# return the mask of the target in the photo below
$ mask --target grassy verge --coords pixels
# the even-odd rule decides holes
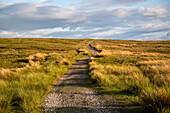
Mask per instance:
[[[169,88],[170,84],[170,77],[169,79],[170,71],[170,66],[169,46],[170,41],[156,41],[152,42],[128,41],[103,40],[98,40],[93,43],[94,48],[100,47],[101,53],[95,56],[89,64],[90,76],[91,81],[101,93],[108,94],[112,95],[123,102],[123,105],[128,107],[131,106],[144,106],[152,110],[152,112],[166,113],[169,112],[170,96]]]
[[[81,47],[84,46],[90,41],[88,40],[73,40],[51,39],[0,39],[2,43],[0,45],[1,50],[0,51],[1,56],[0,80],[0,113],[24,112],[28,113],[33,112],[39,112],[42,108],[45,97],[49,91],[50,87],[57,79],[61,78],[75,60],[79,59],[88,55],[88,54],[85,55],[76,51]]]

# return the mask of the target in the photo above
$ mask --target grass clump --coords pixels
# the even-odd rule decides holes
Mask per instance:
[[[25,59],[29,60],[27,61],[40,61],[38,62],[43,61],[44,61],[46,56],[47,56],[47,54],[37,53],[38,54],[31,55]]]
[[[95,57],[107,57],[111,55],[111,53],[110,52],[106,50],[103,50],[99,53],[95,54],[94,58]]]
[[[86,55],[92,56],[90,55],[92,55],[87,49],[85,45],[84,47],[82,47],[77,50],[79,54]]]
[[[4,79],[10,77],[11,76],[11,72],[10,69],[6,69],[2,68],[1,70],[0,68],[0,79]]]
[[[67,71],[69,67],[68,65],[72,64],[76,60],[88,55],[79,54],[76,50],[81,47],[86,45],[90,40],[75,40],[53,39],[0,39],[1,42],[0,47],[0,65],[1,69],[0,72],[0,113],[11,113],[15,112],[32,113],[36,113],[41,111],[43,107],[45,95],[46,96],[50,90],[51,85],[57,80],[61,78]],[[61,62],[61,64],[57,63],[56,64],[56,60]],[[9,49],[9,48],[14,49],[14,51]],[[60,65],[65,64],[67,65]]]
[[[170,112],[169,106],[170,102],[170,94],[169,89],[165,88],[158,88],[154,89],[148,88],[149,89],[144,89],[140,95],[141,98],[146,107],[150,108],[155,112],[162,113],[166,113]]]
[[[101,52],[103,50],[101,45],[97,44],[94,45],[94,49],[96,49],[96,50]]]
[[[65,59],[60,60],[59,63],[61,65],[70,65],[72,64],[68,61],[70,60],[68,60],[64,58]]]
[[[170,41],[150,41],[146,42],[142,41],[133,41],[101,40],[96,40],[93,44],[101,45],[103,49],[111,53],[106,57],[102,56],[100,57],[96,57],[89,63],[90,77],[92,82],[101,93],[107,94],[111,94],[118,99],[124,99],[123,104],[129,108],[129,106],[133,106],[137,105],[143,107],[141,106],[145,106],[147,110],[153,110],[150,112],[165,113],[169,113],[169,106],[170,102],[169,99],[170,95],[169,90],[170,84],[170,65],[169,54],[168,49],[170,51],[169,45]]]

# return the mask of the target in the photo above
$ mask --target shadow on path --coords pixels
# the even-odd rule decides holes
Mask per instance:
[[[104,98],[106,97],[102,94],[98,94],[95,90],[91,89],[87,82],[88,72],[88,65],[90,58],[91,57],[87,57],[76,61],[65,75],[63,78],[62,78],[55,84],[53,86],[51,93],[49,93],[45,100],[45,104],[44,108],[45,108],[43,112],[47,112],[51,113],[55,112],[56,113],[123,113],[143,113],[145,112],[141,109],[137,108],[128,109],[128,110],[122,107],[121,103],[116,100],[111,96],[108,98]],[[93,54],[97,53],[94,49],[87,46],[87,47]]]

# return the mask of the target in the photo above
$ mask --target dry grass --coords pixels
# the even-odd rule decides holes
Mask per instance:
[[[48,56],[57,55],[61,55],[58,53],[49,53]]]
[[[90,62],[92,62],[96,59],[94,57],[90,57]]]
[[[84,49],[78,49],[78,51],[79,53],[87,51]]]
[[[145,74],[145,76],[147,76],[152,82],[158,86],[168,86],[170,82],[170,75],[169,77],[170,69],[170,60],[150,60],[148,61],[143,61],[139,62],[140,67]]]
[[[165,60],[154,60],[140,61],[139,64],[142,65],[160,65],[161,66],[168,65],[170,61],[169,59]]]
[[[137,45],[135,44],[118,44],[118,46],[129,47],[133,47]]]
[[[119,46],[111,45],[103,45],[104,48],[121,48]]]
[[[151,53],[143,52],[134,52],[134,55],[142,57],[168,57],[170,55],[166,54],[155,53],[149,52]]]
[[[107,57],[111,55],[111,52],[107,50],[102,50],[102,52],[96,54],[94,57]]]
[[[84,55],[88,55],[89,53],[86,48],[87,47],[82,47],[76,51],[78,51],[78,53],[82,53]]]
[[[71,65],[70,61],[64,58],[60,60],[59,63],[61,65]]]
[[[133,55],[133,52],[128,51],[116,50],[112,50],[111,53],[115,55]]]
[[[118,65],[120,66],[116,65],[108,65],[104,67],[106,68],[104,69],[107,69],[107,74],[123,75],[132,75],[133,73],[137,73],[141,75],[142,75],[142,73],[139,68],[135,67],[137,66],[125,65]]]
[[[128,98],[134,97],[138,99],[134,99],[136,104],[144,105],[152,109],[156,113],[170,113],[169,107],[170,103],[169,97],[170,99],[169,85],[170,87],[170,59],[169,61],[170,55],[170,49],[169,47],[170,41],[150,41],[146,42],[140,41],[127,41],[107,40],[96,40],[94,43],[101,46],[106,50],[111,52],[109,57],[97,57],[89,64],[90,68],[90,73],[93,83],[97,83],[100,91],[108,92],[113,91],[113,95],[115,91],[125,92],[128,96]]]
[[[153,108],[154,113],[155,112],[162,113],[166,113],[170,112],[169,106],[170,104],[170,94],[169,89],[165,88],[159,88],[155,89],[151,89],[143,90],[141,94],[140,95],[142,99],[144,104],[146,105],[144,106],[151,108],[149,107]]]
[[[51,84],[53,84],[54,80],[61,78],[67,71],[69,67],[67,65],[72,63],[76,60],[86,56],[78,54],[76,50],[81,47],[85,47],[89,40],[81,40],[75,39],[77,40],[54,39],[19,39],[21,38],[14,39],[10,39],[4,38],[6,39],[0,39],[0,67],[2,68],[0,71],[0,112],[3,113],[24,112],[29,113],[36,113],[41,112],[42,104],[45,96],[48,92],[50,88]],[[61,61],[61,64],[65,65],[60,65],[56,62],[63,58],[69,59],[66,61]]]
[[[32,55],[28,56],[26,59],[27,61],[31,61],[34,60],[34,56]]]
[[[27,61],[44,61],[47,55],[48,54],[38,53],[36,54],[31,55],[25,59],[29,60]]]
[[[6,69],[2,68],[1,70],[0,68],[0,79],[2,79],[7,78],[11,76],[11,70],[10,69]]]
[[[19,73],[24,71],[31,70],[33,68],[29,65],[24,66],[26,67],[12,69],[11,70],[16,72]]]
[[[102,51],[102,46],[98,44],[97,44],[93,47],[98,51]]]

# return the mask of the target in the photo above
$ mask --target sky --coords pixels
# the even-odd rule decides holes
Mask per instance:
[[[0,0],[0,38],[56,38],[81,39],[85,38],[102,39],[108,39],[131,40],[170,40],[170,0]]]

